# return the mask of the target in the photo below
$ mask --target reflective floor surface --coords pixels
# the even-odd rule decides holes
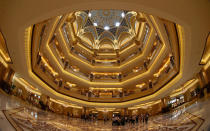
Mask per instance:
[[[34,130],[55,131],[53,130],[60,131],[112,131],[110,130],[117,131],[160,131],[166,131],[170,130],[181,131],[190,131],[197,130],[201,131],[210,129],[210,99],[200,100],[194,104],[185,108],[184,106],[171,113],[163,114],[165,115],[160,115],[149,118],[148,124],[144,124],[140,123],[133,125],[127,124],[124,126],[112,126],[111,121],[104,123],[103,121],[85,122],[83,120],[74,118],[67,118],[66,116],[60,115],[54,113],[43,111],[39,109],[23,103],[17,100],[13,97],[5,95],[0,92],[0,131],[26,130]]]

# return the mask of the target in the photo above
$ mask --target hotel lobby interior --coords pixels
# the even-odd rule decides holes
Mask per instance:
[[[199,1],[195,0],[179,0],[175,1],[163,0],[158,1],[130,0],[103,0],[99,1],[93,0],[67,0],[43,0],[30,1],[26,0],[16,1],[6,1],[0,0],[0,131],[56,130],[61,131],[164,131],[210,131],[210,12],[210,0]]]

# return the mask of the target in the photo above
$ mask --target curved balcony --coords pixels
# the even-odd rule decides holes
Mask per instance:
[[[159,26],[164,27],[157,31],[157,27],[152,24],[155,20],[150,20],[149,16],[145,15],[145,21],[138,26],[135,39],[132,39],[129,44],[124,43],[123,48],[115,50],[109,49],[108,45],[105,46],[100,50],[93,49],[88,47],[88,44],[75,37],[76,30],[72,23],[63,24],[68,17],[68,15],[64,15],[63,17],[56,17],[47,21],[38,24],[34,26],[33,39],[33,43],[39,43],[37,44],[32,44],[32,64],[33,72],[41,79],[51,87],[58,92],[69,96],[88,101],[106,102],[113,101],[120,102],[141,97],[152,94],[161,88],[175,76],[179,70],[178,64],[179,59],[177,49],[177,37],[174,32],[175,28],[172,23],[158,19],[154,22],[159,22]],[[159,35],[160,32],[164,32],[168,37],[163,39]],[[166,29],[170,27],[170,32]],[[69,27],[66,29],[66,24]]]

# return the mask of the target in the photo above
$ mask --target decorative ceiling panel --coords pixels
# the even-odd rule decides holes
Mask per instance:
[[[134,37],[135,34],[133,33],[134,31],[131,27],[131,21],[130,23],[131,17],[136,17],[136,12],[132,11],[116,10],[87,10],[85,11],[79,11],[75,13],[77,15],[75,16],[81,17],[81,19],[86,22],[79,22],[78,20],[78,23],[82,23],[82,25],[80,25],[81,29],[83,32],[84,33],[88,33],[86,32],[92,33],[94,37],[97,42],[92,42],[95,43],[101,43],[101,41],[105,39],[113,41],[111,42],[113,43],[120,43],[118,42],[123,40],[119,40],[119,37],[121,33],[125,32],[131,35],[126,35],[130,37],[130,36]],[[87,37],[85,38],[84,39],[84,35],[80,34],[79,33],[78,37],[81,37],[82,40],[87,39],[91,39]]]

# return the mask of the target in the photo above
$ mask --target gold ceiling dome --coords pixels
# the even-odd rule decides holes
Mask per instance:
[[[179,73],[179,57],[178,38],[176,33],[176,25],[172,22],[150,15],[139,12],[122,10],[81,10],[52,18],[34,25],[32,35],[31,55],[32,72],[53,89],[59,93],[86,101],[97,102],[123,102],[153,94],[174,78]]]
[[[135,22],[137,14],[137,13],[133,11],[117,10],[88,10],[84,11],[81,11],[75,12],[77,26],[77,30],[78,29],[76,33],[79,38],[84,42],[90,45],[91,49],[110,50],[117,50],[121,48],[124,44],[128,42],[134,38],[136,34],[135,31]]]

